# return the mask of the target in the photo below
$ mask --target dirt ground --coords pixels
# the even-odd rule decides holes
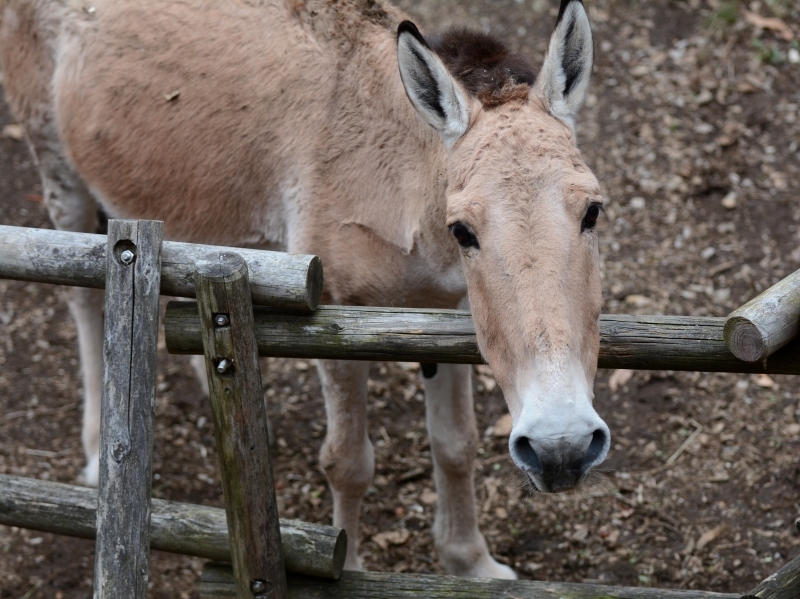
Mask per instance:
[[[794,0],[723,1],[719,0],[586,0],[595,33],[596,65],[590,94],[578,126],[579,141],[587,161],[603,185],[608,212],[600,224],[606,312],[722,316],[800,266],[800,153],[800,12]],[[475,368],[474,377],[481,441],[476,468],[481,526],[495,555],[526,578],[743,592],[800,553],[800,537],[792,525],[800,513],[798,486],[800,442],[800,384],[792,377],[667,372],[599,373],[595,387],[597,410],[611,427],[613,440],[603,484],[578,496],[531,497],[507,454],[502,396],[487,368]],[[0,280],[0,472],[74,483],[84,462],[80,444],[80,379],[74,328],[58,287]],[[435,498],[417,365],[380,363],[371,368],[369,434],[376,447],[377,473],[364,505],[360,548],[369,570],[442,573],[430,536]],[[314,366],[302,361],[269,359],[266,383],[275,434],[275,470],[281,514],[317,522],[330,522],[332,501],[316,457],[325,432],[324,410]],[[209,407],[184,357],[168,356],[162,349],[157,400],[154,495],[167,499],[222,505]],[[0,598],[85,597],[91,590],[94,543],[0,526]],[[540,63],[557,9],[556,0],[400,1],[426,32],[463,24],[490,30]],[[35,168],[23,142],[18,142],[6,107],[0,113],[0,224],[49,227]],[[202,560],[153,552],[151,566],[151,597],[194,597]],[[409,530],[407,541],[383,549],[372,538],[388,530]]]

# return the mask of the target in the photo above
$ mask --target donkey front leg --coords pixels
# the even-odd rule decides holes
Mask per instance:
[[[39,165],[45,203],[52,221],[58,230],[93,233],[97,226],[97,204],[85,184],[65,157],[51,117],[31,121],[26,124],[31,147]],[[100,414],[102,388],[103,348],[103,317],[104,291],[95,289],[68,288],[67,299],[71,314],[76,324],[83,381],[84,401],[82,440],[87,462],[83,475],[84,483],[95,487],[98,483],[99,473]]]
[[[334,513],[333,525],[345,529],[348,540],[345,570],[363,570],[358,554],[359,522],[361,500],[372,482],[374,473],[374,449],[367,435],[367,405],[369,362],[327,361],[319,360],[318,365],[325,401],[327,417],[327,433],[321,452],[320,462],[325,471],[332,492]]]
[[[80,360],[83,377],[84,397],[82,432],[82,442],[87,461],[83,474],[84,483],[91,486],[97,486],[99,479],[100,428],[103,366],[103,319],[104,291],[95,289],[71,288],[68,292],[68,302],[71,314],[76,324],[80,354]]]
[[[474,483],[474,462],[478,438],[473,403],[471,381],[471,367],[467,365],[423,364],[423,375],[426,403],[426,419],[434,465],[434,475],[438,498],[433,530],[435,543],[446,570],[450,574],[469,577],[515,579],[516,575],[512,569],[495,561],[489,553],[486,541],[478,529]]]

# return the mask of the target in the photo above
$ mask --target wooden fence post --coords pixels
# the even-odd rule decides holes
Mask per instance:
[[[94,591],[95,599],[146,598],[147,592],[149,557],[150,509],[158,318],[163,223],[158,221],[129,221],[111,220],[109,224],[105,305],[105,323],[103,392],[101,414],[101,436]]]
[[[220,253],[217,260],[198,263],[195,283],[202,328],[202,334],[220,465],[238,599],[284,599],[288,596],[272,470],[270,461],[265,402],[263,396],[246,262],[236,253]]]

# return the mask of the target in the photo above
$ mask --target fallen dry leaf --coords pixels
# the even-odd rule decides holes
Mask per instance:
[[[793,423],[786,426],[784,430],[785,434],[791,436],[795,436],[800,434],[800,424],[796,423]]]
[[[427,489],[422,492],[420,496],[420,502],[424,505],[435,505],[438,499],[438,494],[431,490]]]
[[[647,306],[651,304],[652,300],[642,295],[637,294],[633,294],[625,297],[625,302],[628,304],[638,308]]]
[[[756,380],[756,384],[761,387],[766,388],[772,388],[775,384],[773,380],[769,375],[765,374],[759,374]]]
[[[573,540],[581,541],[585,540],[589,536],[589,531],[588,526],[584,525],[575,525],[575,531],[570,535]]]
[[[710,543],[717,539],[728,527],[728,523],[723,523],[709,530],[702,534],[696,544],[696,550],[701,550]]]
[[[724,471],[715,472],[709,479],[709,482],[720,483],[729,481],[730,477],[728,473]]]
[[[494,378],[489,376],[483,375],[478,375],[478,381],[483,385],[484,389],[488,392],[492,392],[496,388],[497,384]]]
[[[722,206],[729,210],[734,209],[737,205],[737,193],[732,191],[725,195],[721,202]]]
[[[624,369],[615,369],[611,375],[608,382],[609,388],[612,393],[625,386],[632,378],[634,374],[634,370]]]
[[[8,124],[3,128],[2,133],[3,137],[9,138],[16,141],[22,141],[25,135],[23,126],[19,124]]]
[[[759,28],[771,30],[779,33],[784,40],[791,41],[794,39],[794,34],[790,27],[782,20],[774,17],[770,18],[761,16],[755,13],[743,9],[743,15],[746,21]]]
[[[685,555],[689,555],[694,552],[695,548],[695,542],[694,538],[689,538],[689,539],[686,546],[683,550],[682,553]]]
[[[390,545],[402,545],[407,542],[410,536],[410,532],[407,529],[403,528],[401,529],[383,532],[372,536],[372,540],[383,550],[387,550]]]
[[[505,437],[509,436],[513,426],[512,420],[510,414],[505,414],[496,421],[492,427],[492,434],[496,437]]]

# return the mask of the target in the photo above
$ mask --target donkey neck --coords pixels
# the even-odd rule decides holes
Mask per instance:
[[[447,153],[439,136],[416,115],[405,93],[397,68],[395,28],[362,19],[356,42],[351,32],[326,30],[319,42],[336,56],[335,81],[332,85],[331,106],[319,159],[321,188],[316,197],[326,198],[323,210],[317,212],[328,224],[336,223],[314,249],[322,255],[326,270],[326,284],[331,294],[329,300],[344,303],[376,303],[412,306],[454,306],[466,292],[457,246],[446,230]],[[399,21],[400,15],[393,15],[392,22]]]

